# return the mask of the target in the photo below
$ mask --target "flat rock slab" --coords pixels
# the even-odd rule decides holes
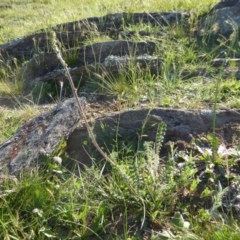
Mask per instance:
[[[75,124],[79,121],[80,117],[74,99],[68,99],[63,103],[56,106],[50,112],[40,115],[22,126],[12,137],[2,144],[0,146],[0,177],[6,173],[11,175],[19,173],[22,170],[31,166],[37,166],[37,165],[43,156],[51,155],[62,141],[68,138],[69,135],[74,129]],[[84,99],[81,99],[81,102],[84,108]]]
[[[157,127],[159,123],[164,122],[167,124],[167,130],[164,143],[167,146],[170,141],[174,143],[178,150],[182,150],[186,149],[194,138],[204,134],[211,134],[214,114],[211,110],[201,110],[191,111],[168,109],[155,108],[151,109],[132,110],[110,114],[110,115],[95,120],[93,130],[97,138],[97,140],[102,147],[107,146],[108,151],[116,142],[116,135],[119,139],[133,139],[137,140],[142,133],[144,135],[143,140],[155,141]],[[70,158],[74,160],[71,164],[75,164],[76,160],[82,165],[90,166],[92,163],[89,155],[94,149],[83,144],[88,140],[88,135],[86,130],[83,126],[75,129],[69,137],[67,147],[67,152]],[[227,145],[231,145],[233,136],[240,137],[240,111],[231,111],[219,110],[217,113],[217,118],[216,127],[218,137]]]

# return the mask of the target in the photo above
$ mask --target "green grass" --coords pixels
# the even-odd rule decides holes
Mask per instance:
[[[238,222],[231,215],[227,216],[221,212],[222,203],[218,197],[226,190],[227,186],[219,187],[219,175],[214,172],[214,167],[222,166],[227,172],[239,156],[222,156],[217,152],[218,142],[213,133],[196,140],[196,144],[208,145],[215,153],[181,153],[171,145],[167,156],[159,156],[165,132],[165,126],[160,124],[155,142],[143,142],[144,130],[135,143],[124,139],[114,139],[108,153],[115,164],[105,164],[101,159],[97,159],[97,164],[81,172],[75,165],[70,171],[64,167],[68,162],[68,156],[63,154],[63,166],[53,161],[53,156],[42,160],[41,167],[30,172],[24,172],[16,179],[2,179],[0,183],[0,239],[124,239],[128,240],[143,239],[207,239],[211,240],[230,239],[239,239],[240,230]],[[137,41],[154,41],[157,46],[155,55],[164,59],[161,74],[157,75],[151,74],[149,69],[142,70],[136,66],[134,60],[129,62],[129,69],[121,71],[118,76],[99,72],[96,79],[89,80],[83,89],[113,96],[118,100],[126,102],[126,108],[134,108],[142,104],[148,107],[155,106],[193,109],[219,107],[230,108],[239,108],[240,83],[232,75],[226,78],[221,70],[217,72],[210,64],[211,60],[221,55],[220,48],[215,46],[199,45],[190,33],[195,26],[198,16],[207,12],[217,1],[211,0],[200,1],[194,0],[161,1],[149,0],[128,1],[84,0],[80,1],[46,0],[10,1],[2,0],[0,4],[0,44],[8,41],[60,23],[118,12],[143,12],[177,10],[190,10],[192,15],[189,29],[182,26],[174,26],[164,28],[169,33],[158,36],[156,32],[161,26],[152,26],[144,24],[125,26],[124,31],[137,31],[133,38]],[[26,105],[17,100],[20,106],[13,109],[0,107],[0,143],[12,136],[20,125],[43,110],[34,104]],[[21,92],[22,81],[6,62],[0,70],[0,99],[6,97],[16,100]],[[199,160],[207,165],[208,173],[206,182],[202,183],[197,174]],[[239,48],[235,43],[229,44],[222,42],[227,57],[234,56]],[[201,68],[206,69],[206,76],[193,76],[186,79],[186,71],[193,71]],[[85,44],[111,40],[108,36],[102,36],[97,35],[90,37]],[[69,64],[75,61],[75,51],[66,58]],[[151,33],[151,36],[142,36],[137,33],[142,30]],[[239,181],[238,176],[231,176],[235,181]],[[239,142],[236,138],[236,149]],[[52,93],[52,88],[47,94]]]
[[[35,105],[24,104],[17,101],[16,99],[15,104],[16,102],[16,107],[12,108],[8,108],[3,106],[0,106],[0,120],[1,124],[0,129],[0,142],[4,142],[5,140],[13,135],[22,124],[43,112],[47,110],[45,109],[49,109],[52,107],[45,107],[47,108],[42,107],[38,107]]]
[[[206,0],[202,2],[195,0],[187,1],[183,0],[173,1],[168,1],[164,0],[158,1],[151,0],[147,1],[139,0],[138,1],[132,0],[128,1],[124,0],[115,1],[105,0],[91,1],[93,0],[83,0],[80,2],[76,0],[72,0],[67,2],[64,0],[57,0],[35,1],[36,0],[21,1],[13,0],[15,1],[2,0],[0,6],[1,10],[0,17],[0,43],[6,42],[14,38],[23,36],[36,31],[37,30],[65,22],[78,20],[84,18],[95,16],[101,16],[109,13],[120,12],[131,12],[154,11],[165,11],[178,9],[181,10],[187,10],[196,9],[197,14],[207,11],[208,7],[218,1],[214,0]]]
[[[200,187],[201,183],[195,176],[197,171],[196,160],[200,157],[209,161],[209,167],[212,163],[207,155],[185,156],[185,164],[179,169],[178,164],[179,153],[172,148],[168,158],[159,158],[159,152],[165,132],[165,126],[160,124],[155,142],[143,142],[139,146],[137,151],[131,151],[124,155],[113,150],[110,155],[115,165],[98,164],[81,172],[81,178],[56,163],[50,158],[45,160],[41,169],[28,173],[23,173],[18,180],[14,179],[7,179],[1,181],[0,218],[0,235],[2,239],[48,239],[142,239],[143,234],[150,234],[152,239],[210,239],[214,240],[221,239],[237,239],[240,230],[236,222],[226,218],[224,223],[216,216],[221,216],[221,211],[212,212],[209,204],[222,206],[217,197],[222,190],[216,191],[217,177],[214,173],[209,175],[209,183],[204,188]]]

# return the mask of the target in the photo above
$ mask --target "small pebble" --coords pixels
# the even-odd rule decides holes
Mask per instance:
[[[62,158],[57,156],[54,156],[53,159],[53,161],[60,165],[62,164]]]

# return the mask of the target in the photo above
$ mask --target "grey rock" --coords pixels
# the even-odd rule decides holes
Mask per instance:
[[[111,152],[112,146],[116,146],[116,143],[123,141],[126,145],[135,141],[135,144],[139,146],[139,139],[142,141],[155,141],[157,128],[158,124],[162,123],[166,123],[167,129],[164,139],[163,146],[160,155],[162,164],[165,156],[168,160],[169,144],[174,144],[174,147],[179,151],[183,150],[185,152],[189,151],[194,152],[194,148],[191,145],[193,139],[212,133],[212,122],[214,113],[210,110],[193,110],[189,111],[169,109],[154,108],[150,109],[130,110],[116,113],[96,119],[93,124],[94,126],[93,130],[97,140],[101,147],[106,153]],[[226,171],[224,167],[216,165],[213,163],[207,167],[205,161],[195,162],[198,169],[197,175],[201,181],[200,185],[206,185],[209,178],[209,167],[221,184],[224,190],[221,194],[221,206],[217,205],[217,212],[234,215],[232,215],[240,219],[240,185],[238,179],[240,170],[239,165],[235,165],[236,177],[235,182],[230,179],[226,179]],[[101,156],[93,153],[96,151],[90,143],[86,129],[83,126],[75,129],[69,137],[66,150],[70,158],[67,167],[75,169],[77,164],[80,168],[89,167],[101,161]],[[231,145],[233,137],[240,138],[240,131],[238,130],[240,126],[239,111],[218,110],[216,114],[216,134],[219,139],[223,140],[226,145]],[[181,161],[176,169],[176,173],[180,172],[186,163]],[[209,209],[215,208],[214,202],[208,205]],[[201,207],[202,199],[199,199],[199,204]],[[230,175],[234,176],[232,169]]]
[[[73,50],[67,50],[62,53],[64,58],[68,55],[74,54],[76,60],[72,63],[69,63],[69,70],[74,81],[77,81],[77,86],[79,82],[84,83],[86,79],[93,75],[93,73],[97,73],[105,71],[113,73],[118,73],[119,68],[116,64],[115,67],[112,63],[110,67],[105,66],[106,59],[109,58],[109,55],[113,55],[117,58],[121,57],[125,58],[125,67],[131,60],[128,56],[133,53],[138,56],[135,60],[142,68],[146,68],[148,63],[151,71],[156,73],[156,72],[160,71],[161,65],[161,61],[159,58],[149,57],[149,54],[153,54],[155,49],[155,44],[152,42],[136,42],[121,40],[113,41],[97,43]],[[23,93],[26,94],[30,93],[36,84],[42,81],[53,81],[51,80],[59,81],[60,79],[66,81],[65,73],[61,66],[59,61],[54,53],[41,53],[24,64],[19,71],[19,76],[24,80]]]
[[[162,59],[158,57],[152,56],[146,54],[135,57],[129,57],[128,55],[122,56],[117,56],[113,55],[107,56],[103,62],[98,62],[89,64],[84,66],[81,64],[76,67],[69,67],[69,71],[74,82],[78,85],[79,81],[83,84],[90,78],[92,79],[96,78],[96,72],[99,76],[102,74],[108,74],[112,76],[119,74],[124,71],[124,72],[128,71],[131,64],[135,64],[137,66],[141,69],[148,69],[153,74],[159,74],[162,68]],[[57,67],[59,64],[54,60],[51,62],[50,59],[54,58],[52,54],[49,59],[45,61],[53,63],[55,62],[56,69],[48,72],[47,69],[44,71],[44,64],[40,65],[32,60],[22,68],[22,75],[25,80],[24,87],[24,94],[30,93],[32,89],[37,84],[41,84],[42,82],[59,81],[59,80],[68,81],[65,74],[65,70]],[[85,56],[85,59],[88,59],[88,56]],[[47,65],[51,67],[51,64]],[[41,75],[44,72],[46,74]],[[45,59],[47,58],[45,55]],[[144,49],[141,50],[144,51]]]
[[[143,133],[143,140],[155,141],[157,127],[159,123],[164,122],[167,124],[167,130],[164,142],[167,148],[167,144],[169,141],[176,143],[176,148],[179,143],[179,148],[183,149],[187,149],[192,139],[204,133],[208,133],[212,132],[212,126],[213,112],[210,110],[192,110],[192,111],[168,109],[155,108],[153,109],[148,109],[132,110],[115,113],[99,118],[94,121],[94,127],[93,131],[96,136],[97,140],[103,148],[110,149],[116,139],[116,135],[121,139],[134,139],[137,141],[138,137]],[[89,153],[92,153],[94,148],[90,145],[86,146],[83,142],[89,142],[87,131],[84,126],[74,130],[68,139],[67,152],[71,159],[74,159],[73,166],[78,161],[81,166],[84,165],[90,166],[92,163],[91,157]],[[240,132],[237,129],[240,123],[239,116],[239,111],[229,111],[219,110],[217,113],[217,121],[216,126],[218,135],[224,139],[231,145],[232,137],[235,133],[240,136]],[[229,128],[229,123],[230,123],[235,127]],[[163,149],[164,152],[167,149]]]
[[[222,1],[213,7],[211,11],[199,21],[198,34],[199,36],[209,40],[220,38],[225,39],[231,39],[233,40],[238,38],[239,36],[240,24],[240,1],[238,0],[227,0],[223,1]]]
[[[221,1],[214,6],[211,11],[212,11],[223,8],[230,7],[238,6],[240,2],[240,1],[236,0],[223,0]]]
[[[73,130],[80,118],[76,104],[74,99],[69,99],[59,104],[49,112],[41,115],[26,123],[10,138],[7,141],[0,145],[0,177],[7,173],[11,175],[19,173],[22,170],[41,163],[41,157],[47,156],[52,154],[63,140],[66,140]],[[85,99],[80,99],[83,107],[85,106]]]

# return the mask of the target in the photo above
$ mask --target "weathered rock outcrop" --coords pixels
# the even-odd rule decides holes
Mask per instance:
[[[87,150],[92,148],[88,136],[86,126],[77,124],[80,118],[73,98],[58,105],[50,112],[38,117],[23,125],[16,133],[16,134],[0,146],[0,172],[2,176],[6,172],[13,174],[17,173],[26,167],[37,165],[42,156],[52,154],[62,140],[67,140],[67,152],[70,158],[75,161],[67,161],[74,166],[76,160],[81,165],[91,165],[91,158]],[[212,132],[212,125],[213,113],[209,110],[195,110],[190,111],[157,108],[153,109],[148,109],[132,110],[114,113],[103,117],[97,118],[94,122],[94,126],[93,131],[100,145],[111,147],[117,135],[119,139],[135,141],[142,134],[144,134],[143,140],[155,141],[156,130],[159,123],[163,122],[167,124],[167,130],[164,142],[166,148],[169,141],[174,142],[176,147],[180,150],[185,150],[192,147],[190,145],[192,139],[204,134]],[[239,111],[222,111],[217,111],[217,131],[219,139],[224,139],[225,145],[231,145],[233,136],[240,137],[239,125],[240,127]],[[84,100],[80,101],[85,104]],[[88,146],[85,142],[89,142]]]
[[[240,35],[239,36],[240,24],[240,18],[239,14],[240,10],[240,1],[238,0],[224,0],[217,4],[216,4],[208,14],[200,20],[198,32],[198,35],[208,40],[220,38],[225,39],[233,38],[238,38]]]
[[[21,39],[0,45],[0,54],[5,61],[14,58],[19,59],[24,58],[25,62],[19,69],[19,76],[24,80],[23,95],[28,95],[36,87],[37,90],[42,87],[36,85],[43,82],[48,82],[54,86],[53,81],[66,80],[65,74],[56,56],[52,51],[49,41],[49,31],[53,30],[57,33],[57,37],[64,47],[63,56],[68,63],[70,72],[76,85],[83,84],[90,78],[92,79],[102,75],[114,75],[127,70],[129,62],[135,62],[141,69],[148,68],[154,74],[160,74],[164,60],[158,56],[155,57],[156,43],[152,42],[135,42],[130,40],[133,32],[126,32],[123,26],[128,26],[132,24],[146,23],[159,27],[159,32],[163,31],[162,27],[177,23],[186,24],[189,18],[189,14],[185,12],[168,12],[164,13],[135,13],[131,14],[123,13],[111,14],[101,17],[89,18],[74,22],[58,25],[50,29],[43,30],[38,33],[30,35]],[[198,34],[203,37],[210,33],[217,36],[222,35],[226,37],[230,34],[232,24],[229,24],[229,17],[238,24],[238,16],[236,11],[239,7],[239,1],[222,1],[214,7],[207,16],[200,20]],[[219,65],[214,63],[211,65],[216,68],[215,73],[221,72],[224,78],[229,77],[233,77],[240,79],[239,67],[231,68],[227,65]],[[97,43],[85,46],[85,41],[91,36],[98,36],[99,34],[108,35],[115,39],[125,36],[128,40],[120,40]],[[194,70],[182,70],[179,76],[183,79],[199,76],[212,76],[205,67]],[[214,26],[220,25],[218,30],[214,33]],[[108,64],[110,58],[112,64]],[[220,14],[222,10],[225,14]],[[233,14],[229,15],[225,11]]]
[[[0,55],[4,60],[15,58],[20,60],[23,59],[25,60],[30,59],[36,54],[43,52],[52,52],[49,39],[49,31],[55,31],[58,38],[66,49],[69,49],[78,46],[82,46],[83,42],[92,36],[102,34],[107,35],[114,38],[114,36],[118,38],[118,36],[123,30],[123,25],[127,26],[131,24],[147,23],[155,26],[159,26],[160,31],[162,27],[181,22],[187,23],[190,16],[188,12],[176,12],[172,12],[136,13],[131,14],[129,13],[121,13],[111,14],[101,17],[94,17],[68,23],[58,25],[49,29],[44,29],[39,32],[10,42],[2,45],[0,45]]]
[[[63,52],[64,58],[67,55],[74,55],[74,61],[69,63],[69,70],[74,80],[83,82],[94,73],[106,71],[113,74],[118,72],[120,69],[120,65],[126,69],[128,63],[133,62],[139,63],[142,68],[147,68],[147,65],[154,72],[160,71],[161,67],[161,58],[148,56],[153,54],[155,50],[155,44],[152,42],[136,42],[120,40],[93,44],[77,49]],[[56,80],[66,80],[65,74],[57,58],[55,53],[43,53],[36,56],[24,64],[18,73],[24,80],[24,87],[23,92],[27,93],[31,91],[33,86],[41,81]],[[119,56],[124,58],[114,61],[108,58],[113,55],[116,60]],[[136,57],[129,58],[132,54]]]
[[[149,55],[146,54],[134,57],[129,57],[128,55],[122,56],[111,55],[107,56],[103,62],[97,63],[92,63],[88,65],[82,66],[73,67],[73,68],[69,67],[69,71],[74,82],[80,81],[83,83],[90,77],[94,77],[96,73],[107,73],[113,76],[119,74],[123,71],[125,72],[129,70],[129,67],[133,64],[138,67],[142,69],[149,69],[151,73],[156,74],[160,73],[162,66],[162,59],[158,57]],[[46,82],[50,80],[59,81],[59,79],[66,81],[67,79],[65,74],[65,70],[61,68],[57,69],[57,68],[52,71],[48,72],[44,75],[36,77],[28,77],[31,75],[26,74],[27,69],[35,69],[30,66],[24,66],[24,75],[26,75],[25,79],[29,81],[27,85],[25,82],[25,86],[27,92],[30,84],[36,84],[42,82]],[[33,72],[34,76],[37,72]]]
[[[159,161],[163,164],[169,153],[170,146],[173,144],[177,151],[192,152],[194,157],[201,155],[204,148],[201,142],[201,137],[212,133],[213,112],[210,110],[193,110],[189,111],[179,110],[154,108],[156,109],[149,109],[133,110],[116,113],[96,119],[93,130],[96,135],[97,140],[105,151],[111,151],[111,147],[123,141],[126,146],[136,143],[136,149],[139,141],[139,136],[143,135],[140,139],[143,141],[151,141],[155,142],[157,128],[158,124],[164,122],[168,125],[160,156],[164,157]],[[239,183],[233,179],[238,178],[240,171],[240,167],[239,160],[236,160],[227,171],[221,164],[214,164],[214,161],[209,165],[208,161],[197,159],[195,157],[196,176],[200,180],[199,187],[204,186],[204,189],[210,177],[209,171],[212,171],[224,191],[221,199],[223,204],[218,207],[214,206],[210,209],[216,213],[223,212],[234,216],[240,219],[240,192]],[[218,110],[216,117],[216,134],[224,149],[221,153],[227,157],[236,156],[240,153],[231,147],[233,139],[239,139],[240,135],[240,119],[239,117],[240,111],[232,111]],[[66,166],[71,168],[71,164],[75,166],[79,164],[80,168],[84,166],[91,166],[94,161],[100,161],[99,155],[95,155],[96,160],[90,158],[91,154],[95,151],[93,146],[86,144],[88,137],[85,127],[81,127],[75,129],[69,137],[67,147],[67,152],[70,158]],[[177,171],[181,171],[180,169],[186,164],[185,160],[180,158]],[[201,205],[202,199],[195,199],[195,203]],[[200,141],[200,146],[193,144],[194,140]]]
[[[51,111],[40,116],[23,125],[12,137],[2,144],[0,146],[0,176],[2,176],[6,173],[11,174],[18,174],[22,170],[31,166],[36,166],[41,163],[41,157],[52,154],[63,140],[66,140],[73,130],[80,117],[74,99],[68,99],[63,103],[56,106]],[[85,100],[81,98],[81,102],[85,107]]]
[[[27,95],[33,91],[33,87],[37,88],[36,83],[42,83],[40,81],[65,80],[65,75],[59,62],[52,50],[49,31],[55,31],[57,38],[61,43],[63,47],[62,52],[69,66],[71,74],[74,80],[78,81],[76,85],[83,82],[90,77],[103,72],[114,74],[118,74],[120,69],[119,64],[113,64],[106,66],[105,59],[111,56],[125,58],[123,65],[125,66],[124,70],[127,70],[129,61],[136,62],[140,68],[144,68],[148,67],[152,73],[158,74],[161,69],[162,60],[158,57],[154,56],[155,46],[155,42],[134,42],[130,40],[133,33],[123,29],[132,24],[150,24],[160,29],[155,31],[161,34],[164,26],[181,23],[187,24],[189,17],[189,13],[185,12],[168,12],[156,13],[121,13],[111,14],[101,17],[96,17],[84,19],[79,21],[62,24],[56,26],[5,44],[0,45],[0,58],[5,62],[9,60],[15,59],[14,62],[20,64],[19,68],[18,78],[20,77],[24,80],[23,95]],[[86,45],[85,40],[100,35],[106,35],[116,40],[111,41]],[[118,40],[120,35],[127,40]],[[21,61],[17,60],[24,60],[24,64],[21,67]],[[143,35],[148,34],[142,32]]]
[[[97,139],[103,146],[107,145],[109,147],[112,145],[117,135],[121,139],[137,139],[143,132],[146,140],[151,141],[155,141],[155,136],[158,123],[165,122],[167,125],[167,130],[164,141],[166,145],[170,141],[175,143],[179,150],[189,149],[188,148],[191,141],[202,134],[211,133],[212,131],[212,126],[213,112],[210,110],[193,110],[189,111],[181,110],[154,108],[156,109],[148,109],[132,110],[115,113],[96,119],[94,125],[94,132],[96,135]],[[226,111],[222,110],[217,112],[217,120],[216,124],[218,136],[220,139],[224,139],[224,143],[231,145],[233,135],[240,136],[239,126],[240,126],[239,111]],[[68,154],[71,158],[76,160],[81,164],[91,164],[91,160],[86,152],[87,147],[81,144],[87,140],[87,133],[85,127],[76,128],[69,137],[67,150]]]

